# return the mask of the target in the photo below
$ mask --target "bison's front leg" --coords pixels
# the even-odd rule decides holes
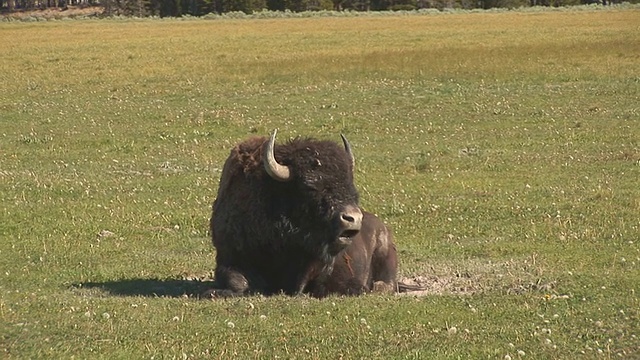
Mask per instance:
[[[229,267],[223,266],[218,266],[215,271],[215,275],[214,288],[208,290],[202,295],[205,297],[212,298],[242,296],[249,293],[249,282],[245,276],[240,272]]]
[[[315,290],[311,291],[316,293],[317,289],[324,288],[324,283],[333,270],[333,259],[328,263],[319,260],[313,261],[301,275],[298,279],[296,287],[296,295],[300,295],[309,291],[312,286]]]

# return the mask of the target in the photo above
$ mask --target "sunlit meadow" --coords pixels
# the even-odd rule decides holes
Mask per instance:
[[[571,11],[517,11],[287,19],[198,20],[101,20],[0,23],[0,210],[0,357],[7,358],[485,358],[636,358],[640,352],[640,105],[640,11],[633,7],[586,7]],[[223,162],[232,146],[248,136],[268,134],[277,127],[280,138],[311,136],[338,141],[341,132],[349,138],[357,158],[356,179],[364,207],[382,217],[396,233],[401,276],[426,288],[420,294],[350,298],[258,297],[211,301],[197,299],[216,267],[208,232],[208,221]]]

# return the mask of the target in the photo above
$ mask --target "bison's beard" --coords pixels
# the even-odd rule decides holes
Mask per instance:
[[[333,271],[336,256],[346,248],[351,245],[353,241],[353,237],[357,235],[358,231],[345,231],[341,232],[337,231],[328,232],[323,234],[321,231],[311,231],[304,236],[305,249],[312,260],[307,263],[307,268],[302,270],[296,284],[296,292],[299,294],[307,291],[312,287],[322,287]]]
[[[281,247],[282,253],[271,261],[280,264],[275,267],[283,269],[291,274],[297,274],[288,280],[294,282],[284,286],[283,292],[298,294],[303,293],[310,283],[316,284],[323,283],[332,273],[336,255],[352,243],[352,238],[343,234],[328,222],[321,224],[295,224],[283,216],[277,228],[279,233],[276,237],[283,241]],[[287,263],[282,265],[281,261]],[[285,273],[281,275],[288,277]]]
[[[338,236],[327,244],[325,252],[333,257],[334,257],[339,253],[350,245],[353,241],[353,237],[349,236]]]
[[[332,251],[328,243],[325,243],[323,249],[318,252],[319,257],[308,263],[307,268],[303,270],[297,280],[296,287],[296,293],[301,294],[309,291],[310,288],[321,286],[325,283],[333,271],[335,260],[335,255],[332,255]]]
[[[321,229],[313,229],[305,233],[301,240],[303,247],[311,254],[324,262],[328,262],[339,253],[349,246],[359,231],[349,231],[334,230],[334,227],[328,225]],[[295,243],[301,239],[294,239]],[[298,234],[303,233],[300,230]]]

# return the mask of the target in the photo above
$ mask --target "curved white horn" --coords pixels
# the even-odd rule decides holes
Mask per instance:
[[[347,156],[351,163],[352,167],[352,171],[356,170],[355,169],[355,158],[352,152],[351,147],[347,139],[346,138],[343,134],[341,134],[341,138],[342,138],[345,150],[347,154]]]
[[[291,180],[291,175],[289,167],[280,164],[276,161],[274,153],[275,139],[277,133],[277,129],[273,131],[273,132],[268,142],[266,143],[264,152],[263,161],[266,172],[274,179],[278,181],[285,182]]]

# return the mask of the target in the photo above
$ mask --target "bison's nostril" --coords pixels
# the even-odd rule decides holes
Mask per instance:
[[[363,216],[361,211],[358,207],[354,206],[348,206],[340,215],[340,220],[341,226],[343,231],[355,231],[356,233],[360,230],[362,223],[362,216]]]
[[[348,214],[342,214],[342,218],[345,222],[350,223],[351,223],[355,222],[355,218],[352,216]]]

